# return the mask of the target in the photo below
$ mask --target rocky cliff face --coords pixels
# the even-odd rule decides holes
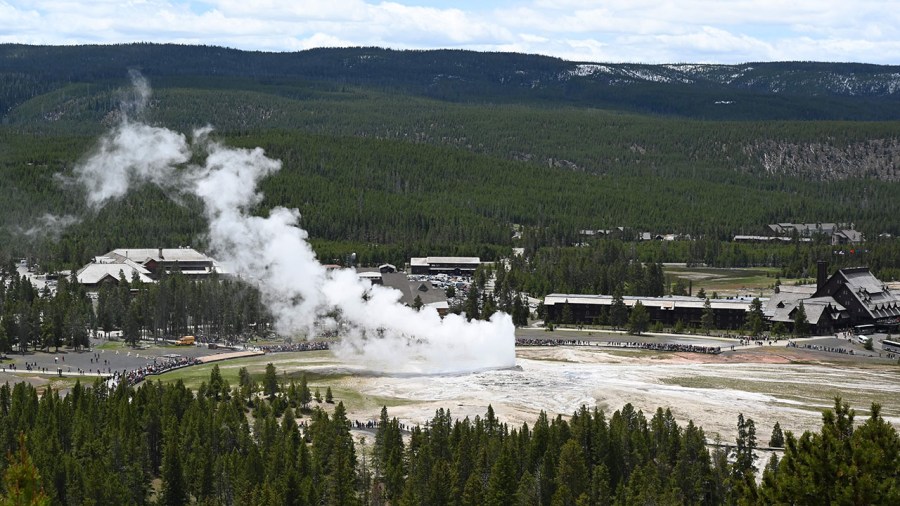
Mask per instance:
[[[761,171],[773,175],[784,175],[799,176],[810,179],[831,181],[857,177],[870,178],[894,182],[900,181],[900,139],[894,138],[887,139],[881,138],[841,145],[837,145],[827,141],[817,142],[795,143],[773,140],[763,140],[744,147],[744,154],[757,163],[744,166],[744,170]]]

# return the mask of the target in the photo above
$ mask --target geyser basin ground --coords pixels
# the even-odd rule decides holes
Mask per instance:
[[[297,377],[304,371],[310,376],[312,388],[331,386],[336,398],[345,402],[350,419],[362,421],[377,418],[381,405],[387,405],[390,415],[410,424],[427,422],[438,408],[449,409],[454,417],[483,416],[489,403],[501,419],[511,424],[532,423],[540,411],[568,416],[582,405],[599,406],[610,414],[629,402],[651,416],[657,407],[669,407],[681,423],[691,419],[713,437],[717,432],[724,440],[733,439],[738,413],[756,420],[759,440],[765,443],[775,421],[796,433],[821,426],[821,410],[833,405],[834,396],[840,396],[856,410],[861,421],[873,401],[883,405],[883,415],[896,426],[900,426],[900,366],[859,361],[799,349],[765,348],[715,355],[707,355],[561,346],[544,348],[518,348],[517,367],[466,374],[432,375],[379,375],[338,361],[327,352],[276,354],[260,357],[260,370],[270,360],[281,374]],[[219,365],[224,368],[238,368],[248,364],[237,361]]]

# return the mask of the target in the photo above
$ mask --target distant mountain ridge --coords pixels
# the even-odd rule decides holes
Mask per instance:
[[[787,62],[751,63],[739,65],[693,64],[640,65],[630,64],[579,64],[569,73],[570,77],[587,77],[596,80],[603,80],[610,85],[649,82],[719,85],[723,87],[777,94],[820,96],[895,97],[900,93],[900,66],[887,66],[845,63]]]
[[[751,63],[739,65],[690,64],[643,65],[572,62],[552,57],[511,53],[487,53],[459,50],[402,51],[377,48],[326,48],[287,53],[252,52],[218,47],[137,43],[105,46],[35,46],[11,44],[0,45],[0,114],[4,115],[29,98],[74,82],[96,82],[103,79],[122,80],[128,68],[137,68],[152,78],[217,76],[247,78],[262,81],[294,79],[390,89],[443,100],[469,102],[502,103],[518,102],[600,108],[705,119],[732,120],[900,120],[900,66],[847,63],[791,62]]]

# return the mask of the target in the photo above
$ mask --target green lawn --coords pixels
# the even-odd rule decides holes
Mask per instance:
[[[336,369],[332,372],[322,372],[322,365],[338,365],[327,351],[315,351],[313,352],[283,353],[256,356],[211,363],[174,370],[158,376],[151,376],[148,380],[155,381],[172,382],[180,380],[189,388],[196,390],[203,382],[208,382],[212,368],[217,364],[222,377],[232,386],[238,385],[240,369],[246,367],[248,371],[258,383],[262,382],[267,364],[273,364],[280,379],[286,384],[293,380],[299,384],[302,374],[306,374],[309,387],[314,393],[317,387],[324,398],[327,387],[331,387],[335,402],[340,401],[357,409],[375,411],[385,405],[389,407],[402,405],[410,402],[400,399],[366,396],[353,387],[352,375],[340,369]]]
[[[153,377],[165,382],[183,381],[188,388],[197,388],[203,382],[207,382],[214,366],[218,365],[222,377],[232,385],[238,384],[240,368],[246,368],[251,375],[256,381],[261,382],[265,373],[266,366],[271,363],[275,366],[278,376],[286,382],[293,380],[299,382],[300,377],[305,373],[311,388],[315,388],[318,383],[322,383],[323,394],[327,382],[344,378],[348,375],[342,372],[328,373],[322,373],[319,369],[309,370],[309,366],[318,366],[336,364],[327,351],[314,351],[313,352],[281,353],[248,357],[209,363],[175,370]]]
[[[720,296],[747,295],[758,295],[767,296],[771,295],[779,270],[774,267],[740,268],[667,267],[664,272],[673,281],[678,278],[691,282],[694,295],[702,288],[710,297],[714,291]],[[783,285],[793,284],[798,280],[792,279],[780,279]]]

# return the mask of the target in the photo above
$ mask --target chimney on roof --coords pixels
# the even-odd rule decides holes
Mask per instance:
[[[817,263],[817,274],[816,295],[818,296],[823,289],[828,277],[828,261],[819,260]]]
[[[163,258],[163,250],[162,248],[158,248],[158,256],[161,261]]]

